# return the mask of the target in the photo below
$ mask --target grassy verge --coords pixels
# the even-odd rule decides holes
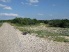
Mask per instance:
[[[0,23],[0,27],[1,27],[3,23]]]
[[[63,42],[69,42],[69,39],[65,39],[64,37],[57,36],[53,38],[54,41]]]
[[[66,39],[65,36],[68,36],[69,37],[69,29],[66,28],[56,28],[54,27],[54,28],[51,28],[51,27],[45,27],[45,25],[43,26],[43,25],[31,25],[31,26],[30,25],[28,26],[28,25],[27,26],[20,26],[21,25],[11,24],[14,25],[17,29],[19,29],[20,31],[22,31],[22,32],[30,32],[30,33],[36,33],[37,35],[35,35],[42,38],[47,38],[54,41],[58,41],[58,42],[69,42],[69,39]],[[56,32],[54,30],[57,30]],[[43,29],[44,26],[45,28]],[[46,28],[46,29],[45,29]],[[57,29],[58,29],[58,30]]]

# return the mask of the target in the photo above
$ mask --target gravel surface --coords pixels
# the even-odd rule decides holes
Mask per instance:
[[[28,34],[26,35],[22,35],[20,31],[14,28],[14,27],[7,23],[4,23],[0,29],[0,52],[69,52],[69,43],[67,43],[61,42],[63,43],[59,42],[56,42],[50,41],[46,39],[40,38],[33,35]]]

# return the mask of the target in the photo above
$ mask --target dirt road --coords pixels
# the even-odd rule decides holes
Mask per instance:
[[[4,23],[0,29],[0,52],[69,52],[69,43],[67,43],[55,42],[43,39],[32,35],[26,34],[28,35],[22,35],[20,31],[14,28],[14,27],[7,23]]]

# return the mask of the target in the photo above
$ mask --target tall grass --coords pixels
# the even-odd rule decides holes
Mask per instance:
[[[19,26],[15,25],[17,29],[18,29],[23,32],[25,32],[36,33],[37,35],[36,36],[43,38],[47,38],[54,41],[63,42],[69,42],[69,39],[66,39],[65,36],[68,36],[69,38],[69,29],[67,28],[61,28],[49,27],[45,27],[45,25],[39,25],[41,26],[37,25],[27,26]],[[45,30],[45,28],[46,28],[46,29]]]
[[[1,27],[3,23],[0,23],[0,27]]]

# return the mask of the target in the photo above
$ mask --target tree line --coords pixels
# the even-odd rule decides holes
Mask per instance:
[[[48,20],[40,20],[27,18],[20,18],[16,17],[15,19],[7,20],[0,20],[0,24],[2,22],[8,22],[20,25],[34,25],[42,23],[47,24],[52,27],[60,27],[65,28],[69,28],[69,20],[67,19],[63,19],[59,20],[61,19]]]

